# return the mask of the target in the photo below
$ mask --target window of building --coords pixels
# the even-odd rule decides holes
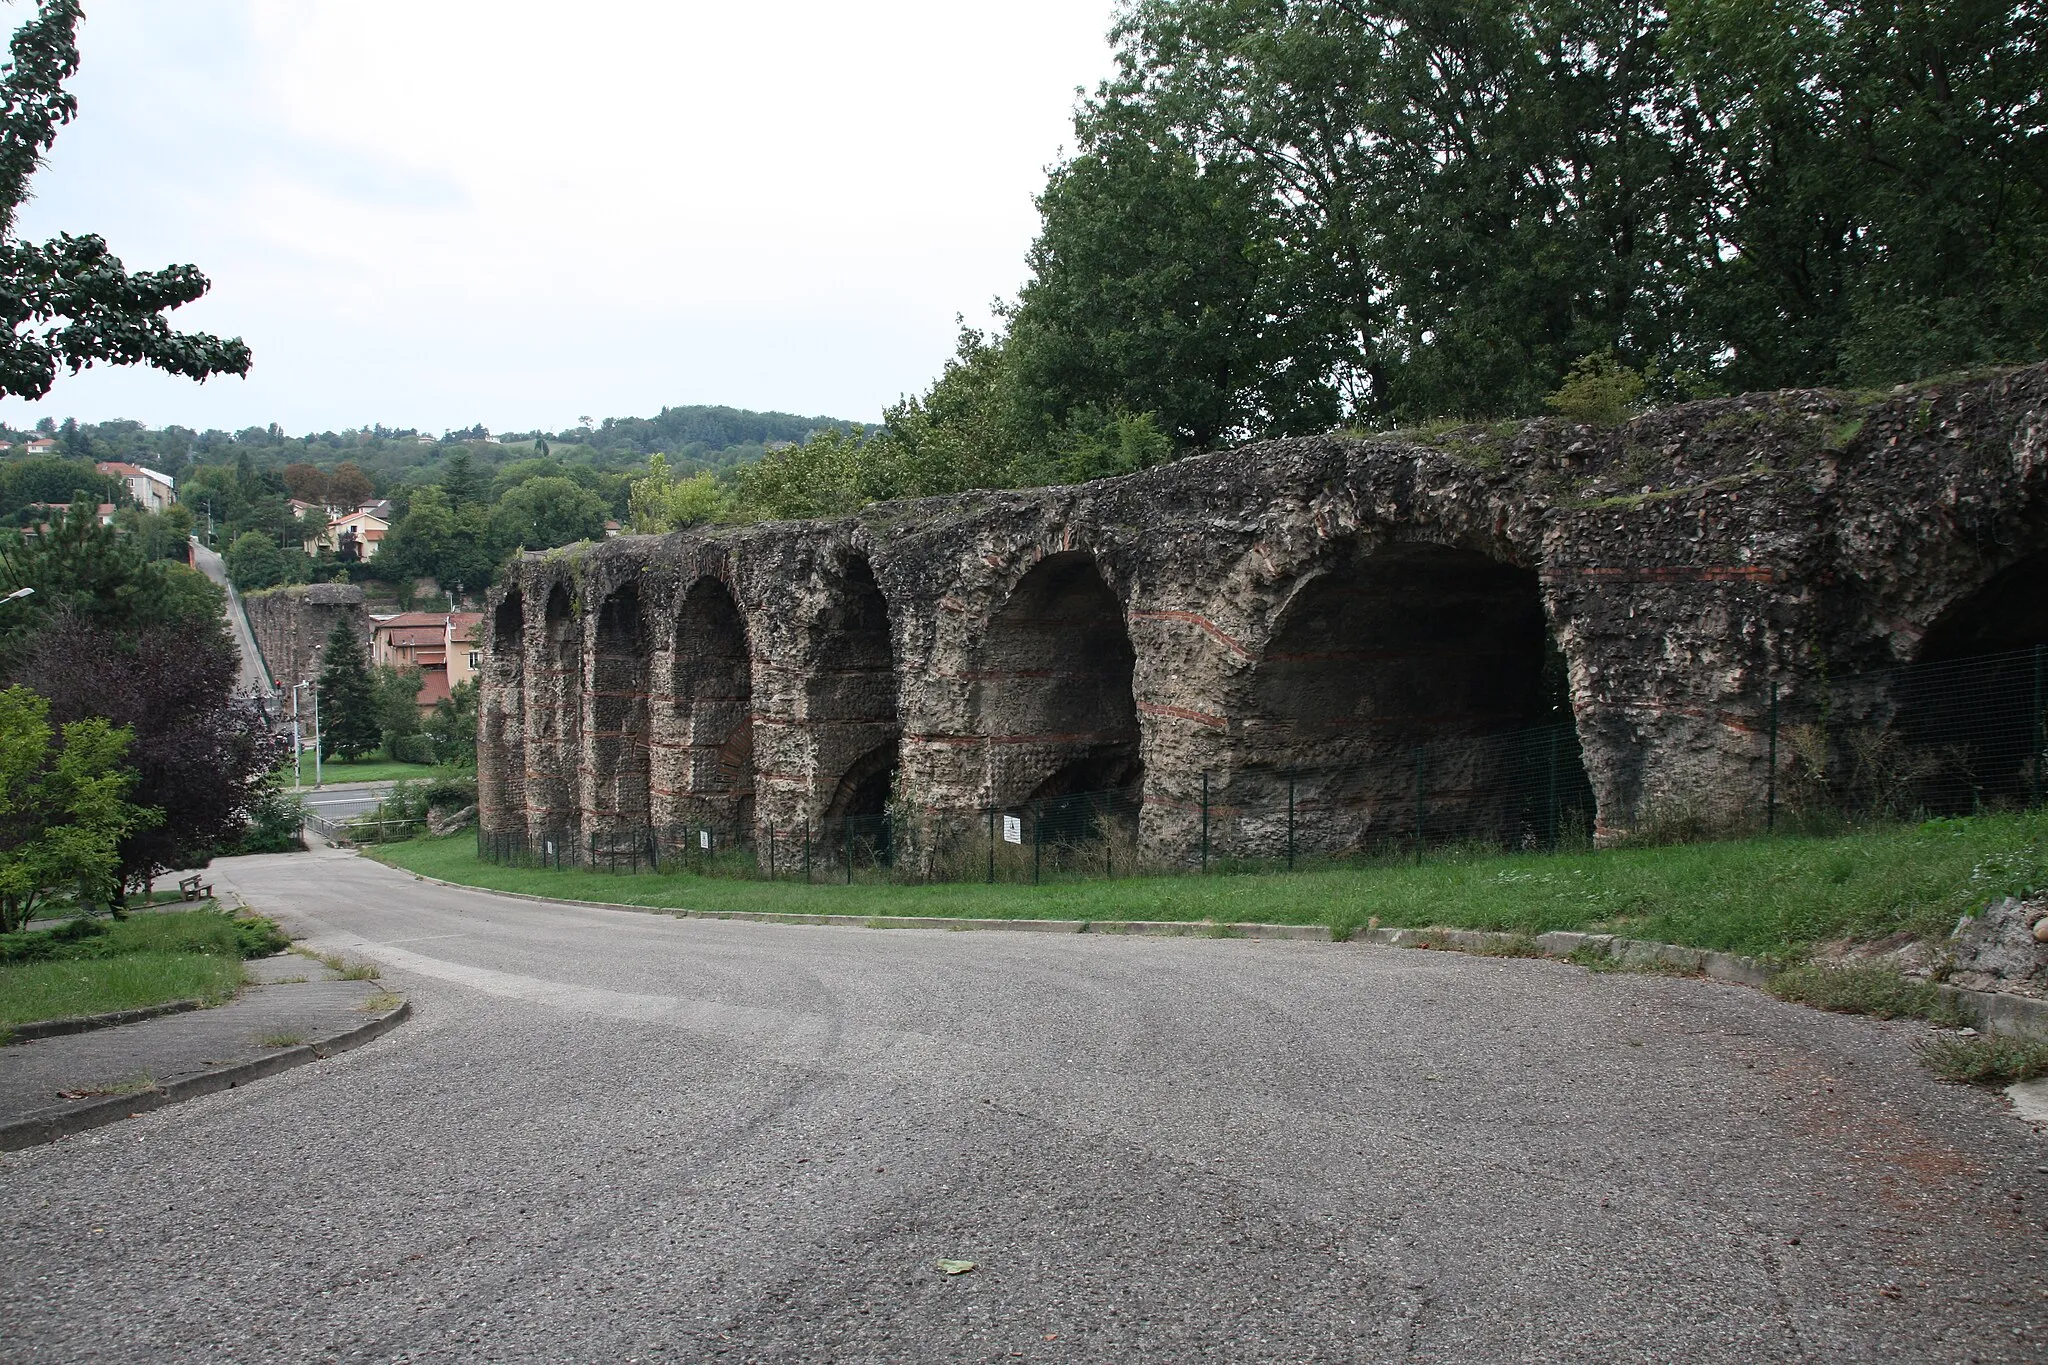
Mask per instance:
[[[481,669],[481,651],[470,651],[468,657],[468,661],[469,667],[473,670]]]

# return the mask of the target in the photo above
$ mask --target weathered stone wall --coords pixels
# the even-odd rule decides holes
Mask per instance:
[[[285,587],[247,595],[242,599],[250,626],[275,682],[286,690],[299,681],[317,679],[322,666],[326,643],[337,621],[347,619],[355,627],[367,656],[370,640],[370,623],[361,586],[350,584],[314,584]]]
[[[1820,707],[1827,679],[1912,660],[1996,575],[2022,603],[2048,557],[2048,368],[2032,367],[1868,398],[1800,391],[1692,404],[1605,429],[1548,421],[1452,431],[1422,441],[1335,436],[1278,442],[1076,487],[972,494],[877,506],[845,519],[638,537],[523,558],[498,591],[482,701],[485,829],[567,833],[698,822],[785,833],[829,815],[869,813],[890,791],[936,818],[1096,787],[1142,790],[1144,838],[1156,848],[1182,848],[1206,776],[1213,805],[1256,806],[1292,777],[1314,843],[1345,848],[1391,834],[1406,817],[1407,754],[1418,743],[1529,726],[1568,697],[1603,831],[1625,828],[1659,806],[1754,801],[1768,780],[1763,724],[1773,683],[1788,717]],[[1479,793],[1490,778],[1478,758],[1459,780]],[[1836,690],[1827,705],[1883,706]]]

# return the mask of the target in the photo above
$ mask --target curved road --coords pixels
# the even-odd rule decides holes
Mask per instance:
[[[1910,1055],[1921,1029],[1808,1012],[1738,988],[1530,961],[1296,943],[788,927],[548,906],[429,886],[342,852],[218,862],[219,879],[329,948],[376,961],[418,1011],[405,1029],[338,1058],[0,1161],[0,1357],[28,1361],[255,1359],[589,1361],[1523,1361],[2042,1360],[2047,1145],[1988,1094],[1934,1083]],[[936,1257],[977,1261],[971,1274],[939,1274]]]

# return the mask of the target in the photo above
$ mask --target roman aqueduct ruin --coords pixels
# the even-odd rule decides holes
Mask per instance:
[[[1606,429],[1545,420],[1402,439],[1335,436],[1268,443],[1082,486],[968,494],[876,506],[837,520],[706,529],[524,556],[492,597],[482,702],[480,819],[485,833],[559,831],[572,840],[615,829],[707,823],[759,834],[881,809],[889,800],[936,820],[1072,791],[1137,793],[1140,843],[1180,850],[1204,787],[1215,806],[1269,804],[1282,781],[1297,787],[1310,837],[1327,850],[1363,845],[1398,818],[1410,747],[1423,740],[1506,731],[1569,715],[1603,835],[1625,829],[1662,804],[1753,797],[1772,779],[1763,724],[1774,688],[1784,709],[1886,705],[1830,682],[1887,666],[2048,642],[2048,368],[2034,366],[1865,397],[1804,391],[1697,403]]]

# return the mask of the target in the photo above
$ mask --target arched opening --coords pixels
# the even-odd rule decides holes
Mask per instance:
[[[1851,767],[1860,767],[1863,788],[1890,787],[1911,790],[1911,802],[1893,813],[1959,813],[1990,807],[2037,803],[2048,796],[2048,756],[2044,754],[2044,707],[2048,707],[2048,552],[2020,560],[1943,613],[1924,636],[1915,667],[1899,671],[1891,689],[1898,716],[1897,742],[1871,738],[1852,746]]]
[[[489,666],[484,704],[480,707],[478,743],[480,820],[489,832],[502,833],[523,822],[526,800],[526,752],[515,737],[520,735],[524,704],[524,601],[516,588],[508,592],[492,614]]]
[[[538,731],[532,738],[528,782],[531,813],[539,825],[538,837],[557,842],[576,839],[579,808],[576,785],[580,759],[583,683],[581,630],[567,589],[559,583],[551,589],[545,602],[542,626],[544,655],[535,683],[540,690],[540,703],[529,707],[529,725]]]
[[[813,744],[817,789],[824,799],[821,811],[831,846],[862,850],[865,860],[886,862],[894,842],[886,818],[898,769],[900,733],[897,711],[896,681],[888,607],[866,555],[847,555],[833,571],[827,603],[814,624],[806,686],[806,717]]]
[[[595,632],[590,682],[590,782],[588,792],[589,829],[612,833],[641,829],[650,823],[648,724],[648,649],[638,585],[628,582],[607,595],[600,607]]]
[[[1292,789],[1298,845],[1333,853],[1416,839],[1482,841],[1518,847],[1551,845],[1591,826],[1592,800],[1572,720],[1564,661],[1550,638],[1534,573],[1466,550],[1428,544],[1404,544],[1348,554],[1319,567],[1286,602],[1255,672],[1253,705],[1242,730],[1245,757],[1231,801],[1279,809]]]
[[[1107,825],[1124,826],[1134,835],[1143,774],[1139,724],[1132,686],[1135,657],[1122,606],[1089,553],[1067,552],[1048,557],[1026,573],[991,619],[975,664],[973,706],[979,729],[988,741],[988,792],[993,806],[1030,808],[1053,837],[1068,841],[1108,834]]]
[[[728,587],[716,578],[700,578],[686,593],[677,617],[671,694],[677,740],[682,752],[676,767],[676,788],[666,794],[670,825],[707,826],[724,831],[728,839],[750,839],[753,819],[754,784],[751,661],[746,624]]]

